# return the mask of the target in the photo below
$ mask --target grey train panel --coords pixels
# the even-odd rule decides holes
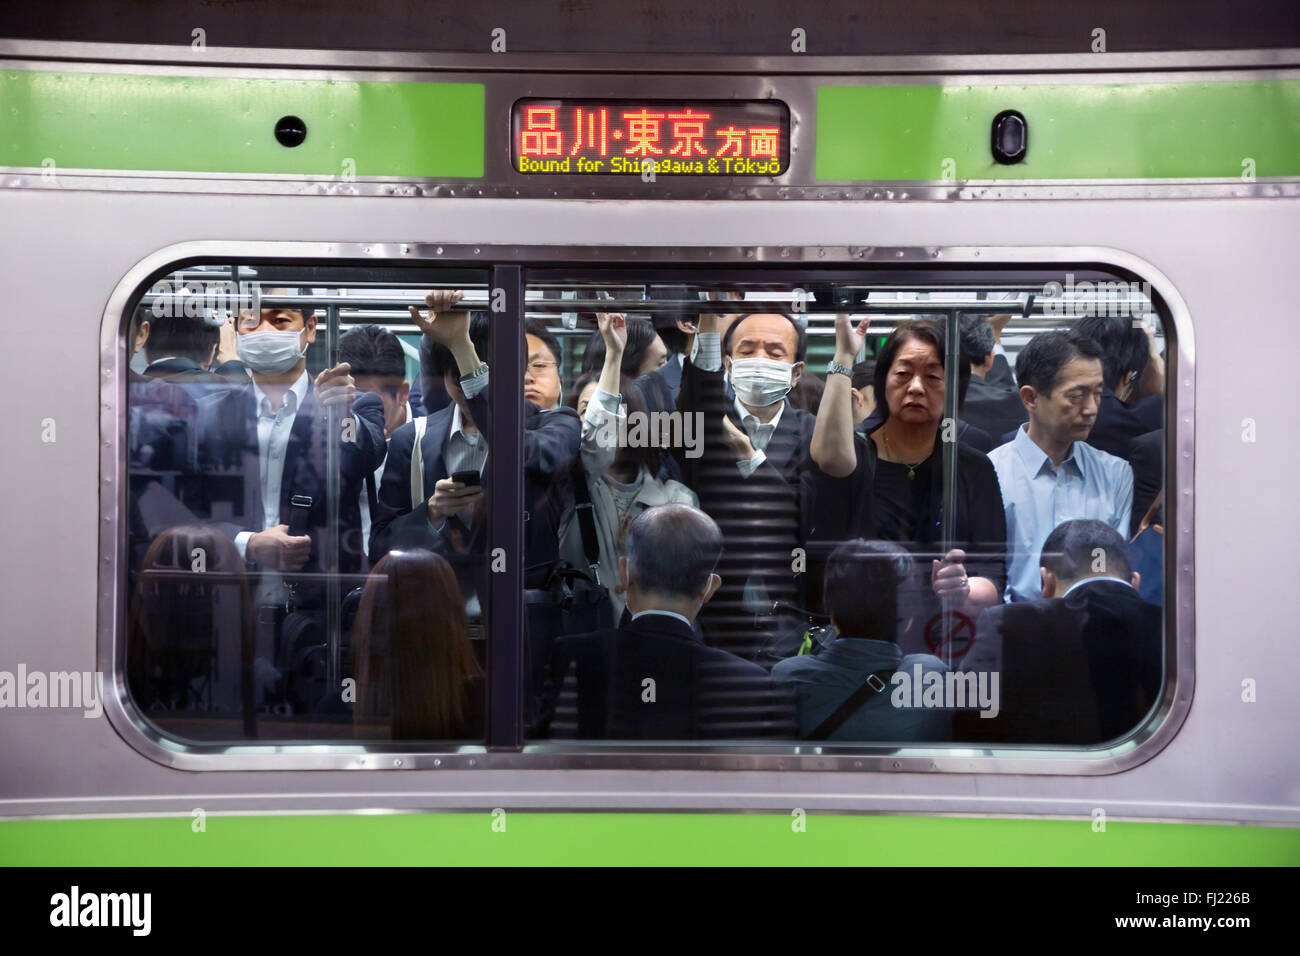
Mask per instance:
[[[1187,308],[1198,351],[1196,404],[1195,699],[1177,735],[1151,760],[1114,775],[963,773],[958,766],[963,750],[934,751],[937,770],[869,773],[747,769],[744,755],[725,758],[726,773],[679,768],[655,773],[583,768],[582,756],[570,757],[567,770],[510,769],[530,757],[489,756],[494,770],[468,766],[469,754],[434,769],[191,773],[164,767],[128,745],[109,721],[50,711],[0,711],[0,815],[276,810],[470,807],[804,809],[880,812],[1085,815],[1100,806],[1113,818],[1300,822],[1300,758],[1288,741],[1300,718],[1300,699],[1287,686],[1295,660],[1293,612],[1279,596],[1295,592],[1283,557],[1300,527],[1300,506],[1289,485],[1300,463],[1300,419],[1288,385],[1300,335],[1294,316],[1294,264],[1300,256],[1297,205],[1287,200],[1014,204],[681,203],[677,204],[352,200],[11,191],[0,194],[0,255],[5,277],[1,310],[11,355],[11,398],[0,434],[7,450],[0,491],[8,547],[0,559],[0,605],[7,610],[0,669],[94,670],[96,661],[99,566],[100,332],[108,296],[137,262],[174,243],[193,241],[296,241],[593,246],[738,246],[971,246],[997,260],[997,247],[1110,247],[1140,257],[1169,279]],[[1244,679],[1257,681],[1257,702],[1242,702]],[[56,420],[57,442],[40,441],[46,418]],[[1245,418],[1255,419],[1257,442],[1241,441]],[[817,766],[812,758],[790,758],[787,765]]]

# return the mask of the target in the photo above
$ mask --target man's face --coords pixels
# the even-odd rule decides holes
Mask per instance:
[[[301,331],[300,346],[303,351],[316,340],[316,318],[314,314],[307,318],[300,310],[284,308],[266,308],[255,314],[251,312],[241,312],[236,327],[238,334],[243,335],[264,331]]]
[[[528,352],[524,380],[524,397],[546,409],[554,409],[560,399],[561,387],[557,358],[542,340],[534,335],[528,334],[526,338]]]
[[[1099,360],[1090,358],[1076,358],[1061,368],[1050,395],[1043,395],[1027,385],[1022,390],[1022,398],[1036,427],[1053,440],[1059,442],[1086,441],[1095,421],[1103,386],[1102,366]]]
[[[802,364],[796,364],[798,336],[794,326],[783,314],[755,314],[746,317],[737,325],[731,337],[729,355],[725,358],[729,371],[732,359],[753,358],[764,358],[794,365],[791,382],[792,386],[798,382],[802,369]]]
[[[942,417],[945,391],[944,369],[936,348],[926,340],[910,338],[902,343],[891,364],[886,380],[885,397],[890,417],[910,425],[924,425],[937,423]]]
[[[393,431],[405,422],[405,405],[409,397],[410,385],[404,379],[375,375],[355,375],[354,380],[357,391],[378,394],[383,404],[385,415],[385,434],[390,437]]]

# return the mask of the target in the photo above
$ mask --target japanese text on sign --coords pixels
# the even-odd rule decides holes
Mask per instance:
[[[718,102],[520,100],[514,105],[512,119],[514,168],[521,173],[640,174],[650,167],[659,175],[778,176],[787,170],[789,151],[789,114],[785,105],[776,101]]]

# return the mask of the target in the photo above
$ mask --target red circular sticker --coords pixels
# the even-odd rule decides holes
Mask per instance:
[[[949,611],[946,615],[948,622],[944,622],[945,614],[941,612],[933,616],[925,625],[924,638],[926,645],[931,652],[938,655],[942,645],[946,631],[951,643],[951,656],[953,660],[960,660],[968,653],[975,643],[975,626],[971,618],[958,611]]]

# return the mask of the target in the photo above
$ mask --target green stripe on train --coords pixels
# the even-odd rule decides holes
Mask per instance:
[[[476,83],[372,82],[180,77],[5,70],[0,73],[0,166],[119,170],[434,178],[482,178],[484,159],[484,86]],[[287,149],[274,138],[275,123],[288,114],[304,120],[308,133],[302,145]]]
[[[799,833],[794,814],[507,813],[503,817],[489,812],[371,815],[206,816],[204,832],[195,832],[192,817],[0,822],[0,861],[13,865],[186,865],[623,864],[646,865],[788,864],[993,865],[1300,865],[1300,829],[1213,825],[1109,822],[1104,832],[1094,832],[1091,821],[897,817],[808,814]]]
[[[1075,180],[1206,178],[1241,181],[1246,172],[1258,178],[1300,176],[1300,80],[1248,82],[1140,83],[1105,85],[883,86],[823,86],[818,89],[815,166],[818,181]],[[1028,149],[1024,161],[1013,166],[994,163],[990,143],[993,117],[1006,108],[1021,111],[1028,124]]]

